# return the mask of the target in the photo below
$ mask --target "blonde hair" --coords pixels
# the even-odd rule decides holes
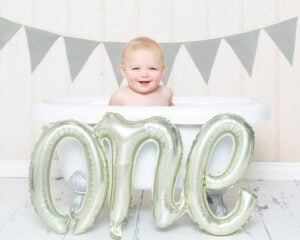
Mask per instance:
[[[147,37],[138,37],[133,39],[132,40],[125,44],[122,50],[121,60],[121,64],[123,64],[123,61],[126,55],[130,52],[140,49],[153,49],[157,50],[160,55],[163,64],[164,60],[163,51],[157,42]]]

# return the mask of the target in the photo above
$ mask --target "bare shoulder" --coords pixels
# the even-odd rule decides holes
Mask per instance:
[[[114,92],[110,98],[109,103],[109,105],[124,105],[124,96],[128,95],[127,94],[127,90],[126,87],[123,87]]]
[[[161,93],[166,97],[172,97],[173,96],[173,92],[169,87],[165,86],[161,86]]]
[[[172,105],[173,92],[170,88],[166,86],[162,86],[161,89],[161,93],[165,100],[166,99],[169,103],[169,105]]]

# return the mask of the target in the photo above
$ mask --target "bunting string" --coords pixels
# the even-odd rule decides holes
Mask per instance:
[[[169,70],[163,80],[166,85],[171,72],[180,47],[183,45],[186,49],[205,82],[208,83],[220,44],[221,40],[225,40],[231,48],[246,71],[251,76],[255,59],[260,31],[264,30],[268,34],[290,65],[292,66],[295,47],[296,32],[298,16],[290,19],[259,29],[218,38],[195,41],[159,43],[163,49],[166,65]],[[108,55],[119,86],[123,80],[119,70],[121,52],[124,42],[115,42],[95,41],[65,36],[20,24],[11,21],[0,17],[0,51],[5,46],[21,27],[25,28],[31,63],[31,72],[35,71],[38,66],[45,57],[58,38],[62,37],[64,40],[70,71],[71,80],[74,81],[79,73],[98,44],[103,44]]]

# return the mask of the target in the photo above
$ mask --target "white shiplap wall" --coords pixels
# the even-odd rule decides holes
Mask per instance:
[[[126,41],[136,36],[145,35],[153,38],[160,42],[178,42],[226,36],[267,26],[286,19],[300,15],[300,2],[296,0],[228,0],[224,1],[218,0],[153,0],[149,1],[143,0],[89,0],[85,1],[65,0],[0,0],[0,16],[22,24],[64,35],[100,41]],[[300,162],[300,152],[298,136],[300,132],[298,124],[300,120],[299,96],[300,84],[300,38],[297,39],[293,66],[291,67],[265,32],[261,30],[252,77],[249,77],[226,42],[222,40],[208,85],[203,80],[184,47],[181,47],[168,84],[174,91],[175,95],[249,96],[259,98],[270,105],[273,117],[271,121],[255,125],[256,147],[254,158],[259,161]],[[30,119],[30,107],[34,100],[50,96],[89,96],[110,95],[118,86],[103,46],[99,44],[74,82],[71,82],[63,39],[59,39],[50,50],[45,58],[32,75],[30,71],[29,54],[24,29],[20,29],[0,53],[0,160],[29,160],[33,145],[40,133],[40,126]],[[298,37],[300,29],[299,24],[297,30]]]

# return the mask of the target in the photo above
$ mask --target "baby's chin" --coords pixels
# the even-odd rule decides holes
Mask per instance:
[[[131,90],[137,93],[142,94],[144,95],[149,94],[157,90],[159,86],[155,87],[156,88],[149,86],[142,86],[138,88],[132,88],[130,87]]]

